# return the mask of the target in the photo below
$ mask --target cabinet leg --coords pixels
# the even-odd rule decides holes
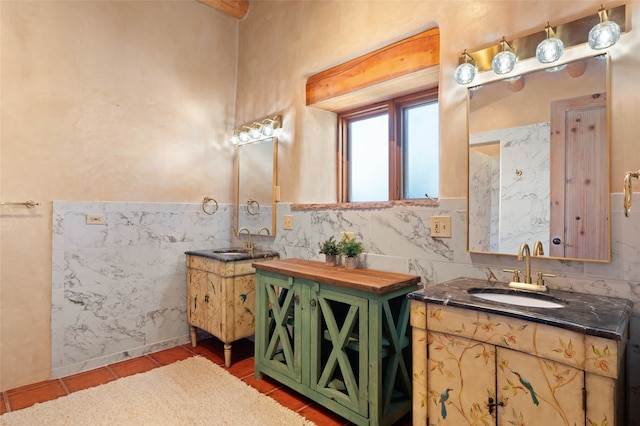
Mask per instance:
[[[196,347],[197,343],[196,336],[197,328],[194,326],[190,326],[190,335],[192,347]]]
[[[224,347],[224,351],[225,365],[228,369],[230,367],[231,363],[231,349],[232,345],[230,344],[226,344],[225,342]]]

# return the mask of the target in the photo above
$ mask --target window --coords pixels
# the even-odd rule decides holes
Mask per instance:
[[[411,95],[339,114],[338,119],[340,132],[339,145],[339,202],[373,202],[399,200],[439,198],[439,137],[437,88],[429,91]]]

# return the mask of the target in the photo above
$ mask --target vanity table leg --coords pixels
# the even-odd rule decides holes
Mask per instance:
[[[192,347],[196,347],[197,343],[196,336],[197,332],[197,328],[194,326],[190,326],[190,335]]]
[[[225,343],[224,346],[224,351],[225,365],[228,369],[230,367],[231,363],[231,349],[232,345],[230,344]]]

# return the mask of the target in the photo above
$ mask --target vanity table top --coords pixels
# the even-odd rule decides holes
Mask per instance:
[[[334,285],[361,290],[377,294],[384,294],[401,288],[417,285],[420,281],[420,276],[409,275],[363,268],[353,269],[347,269],[343,266],[329,266],[322,262],[292,258],[252,264],[254,268],[311,280],[315,280]]]
[[[229,248],[225,249],[209,249],[188,251],[184,253],[187,255],[203,257],[225,262],[229,262],[242,261],[256,259],[261,259],[279,256],[278,252],[267,250],[249,250],[241,248]]]
[[[473,296],[467,292],[468,289],[481,287],[508,288],[507,284],[503,283],[489,282],[485,280],[466,278],[458,278],[441,284],[428,286],[407,295],[410,299],[498,314],[544,324],[575,331],[585,334],[617,340],[626,339],[626,332],[634,303],[626,299],[549,289],[548,294],[562,300],[565,307],[554,309],[534,307],[519,306],[484,300]]]

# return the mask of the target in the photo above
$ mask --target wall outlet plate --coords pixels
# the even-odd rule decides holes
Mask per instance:
[[[292,230],[293,228],[293,216],[291,215],[284,215],[283,218],[283,229],[288,230]]]
[[[355,235],[354,232],[345,231],[341,231],[340,234],[340,240],[344,240],[346,238],[351,239],[349,240],[354,239]]]
[[[104,225],[105,223],[105,218],[103,214],[87,214],[86,217],[86,224],[91,225]]]
[[[438,238],[451,238],[451,220],[450,216],[433,216],[430,218],[431,232],[431,237]]]

